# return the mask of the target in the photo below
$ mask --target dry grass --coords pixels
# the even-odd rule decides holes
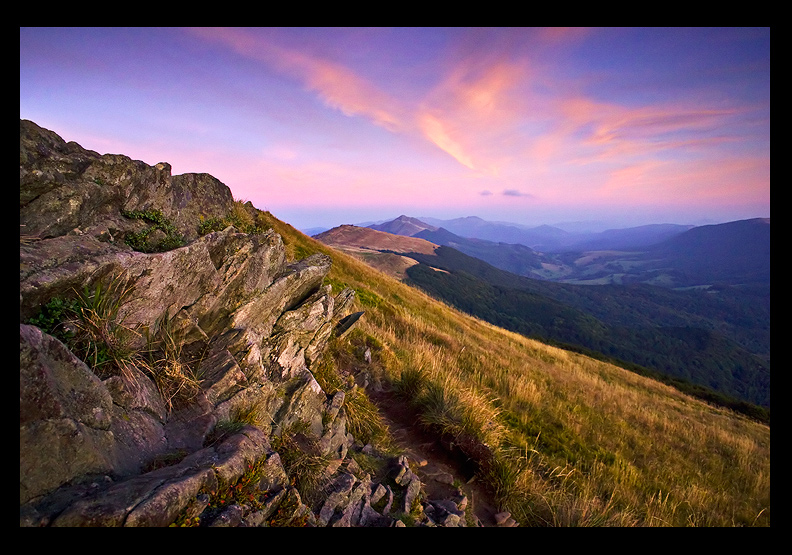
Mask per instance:
[[[148,337],[145,361],[140,364],[155,383],[165,403],[167,409],[170,413],[175,409],[182,408],[192,403],[201,391],[201,379],[196,370],[199,360],[189,360],[183,355],[181,342],[176,337],[166,314],[155,324],[156,334]]]
[[[334,258],[328,282],[337,290],[348,285],[358,292],[355,310],[365,310],[357,329],[380,342],[390,358],[385,366],[392,383],[406,387],[409,380],[423,380],[424,408],[423,419],[442,428],[474,430],[496,450],[497,462],[485,478],[498,493],[502,502],[523,525],[716,526],[768,526],[770,522],[770,427],[687,396],[672,388],[623,369],[520,336],[460,313],[448,306],[302,234],[267,214],[268,223],[282,235],[292,258],[323,251]]]

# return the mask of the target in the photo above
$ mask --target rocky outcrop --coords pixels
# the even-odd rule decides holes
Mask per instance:
[[[141,224],[122,216],[122,211],[160,210],[188,240],[196,239],[199,217],[221,217],[227,214],[234,200],[229,188],[209,174],[187,174],[172,176],[170,164],[162,163],[151,166],[122,155],[100,154],[83,148],[75,142],[66,142],[55,133],[26,120],[20,120],[20,215],[25,234],[41,238],[62,236],[75,230],[115,241],[131,230],[139,230]]]
[[[171,176],[168,164],[147,165],[120,155],[99,155],[23,119],[20,124],[20,520],[21,526],[163,526],[188,523],[212,526],[263,526],[279,524],[326,526],[395,526],[402,522],[393,517],[420,506],[421,484],[404,457],[394,461],[392,473],[376,480],[358,467],[352,455],[364,448],[347,432],[344,391],[324,391],[312,374],[335,331],[349,328],[350,318],[340,327],[354,293],[348,289],[335,294],[323,282],[331,267],[330,257],[318,254],[289,264],[281,237],[273,231],[246,235],[232,226],[201,236],[196,231],[200,217],[224,217],[234,202],[227,187],[209,175]],[[87,364],[64,342],[28,322],[48,301],[102,288],[118,296],[112,322],[123,328],[129,358],[112,373]],[[296,428],[326,468],[321,493],[309,501],[301,498],[272,443],[276,438]],[[127,216],[132,211],[154,211],[168,219],[184,239],[183,246],[157,253],[137,252],[124,242],[124,235],[139,230],[140,222]],[[158,377],[182,363],[198,376],[187,402],[165,390]],[[175,359],[151,361],[152,341],[179,347]],[[225,503],[223,492],[245,487],[251,501]],[[460,525],[459,519],[449,518],[449,525]]]

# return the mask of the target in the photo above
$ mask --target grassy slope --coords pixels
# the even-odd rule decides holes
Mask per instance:
[[[551,347],[462,314],[444,304],[306,236],[266,213],[267,222],[283,236],[290,256],[298,258],[320,251],[331,255],[334,262],[328,281],[337,290],[346,285],[357,290],[356,309],[367,311],[358,324],[359,333],[373,339],[375,358],[389,379],[396,382],[405,372],[418,371],[425,379],[425,394],[420,398],[424,420],[450,433],[469,431],[497,450],[497,463],[483,479],[494,485],[503,503],[523,525],[770,525],[770,427],[691,398],[668,386],[592,358]]]

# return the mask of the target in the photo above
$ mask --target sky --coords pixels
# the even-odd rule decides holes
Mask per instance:
[[[234,195],[300,229],[389,220],[402,214],[447,219],[470,216],[531,226],[569,222],[597,222],[609,228],[657,223],[701,224],[770,216],[770,28],[20,28],[20,116],[100,154],[123,154],[150,164],[170,162],[173,174],[208,173],[225,183]]]

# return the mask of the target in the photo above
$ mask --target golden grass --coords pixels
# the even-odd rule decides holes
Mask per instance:
[[[692,398],[673,388],[615,366],[540,343],[463,314],[430,297],[304,235],[266,213],[267,223],[283,236],[290,257],[301,257],[320,251],[332,256],[333,264],[328,281],[337,290],[347,285],[358,291],[355,310],[366,311],[357,328],[383,345],[381,356],[387,355],[386,371],[395,384],[405,371],[419,370],[435,390],[435,412],[425,411],[422,418],[438,422],[449,429],[475,429],[497,452],[497,462],[484,478],[499,492],[502,503],[522,525],[701,526],[768,526],[770,522],[770,427]]]

